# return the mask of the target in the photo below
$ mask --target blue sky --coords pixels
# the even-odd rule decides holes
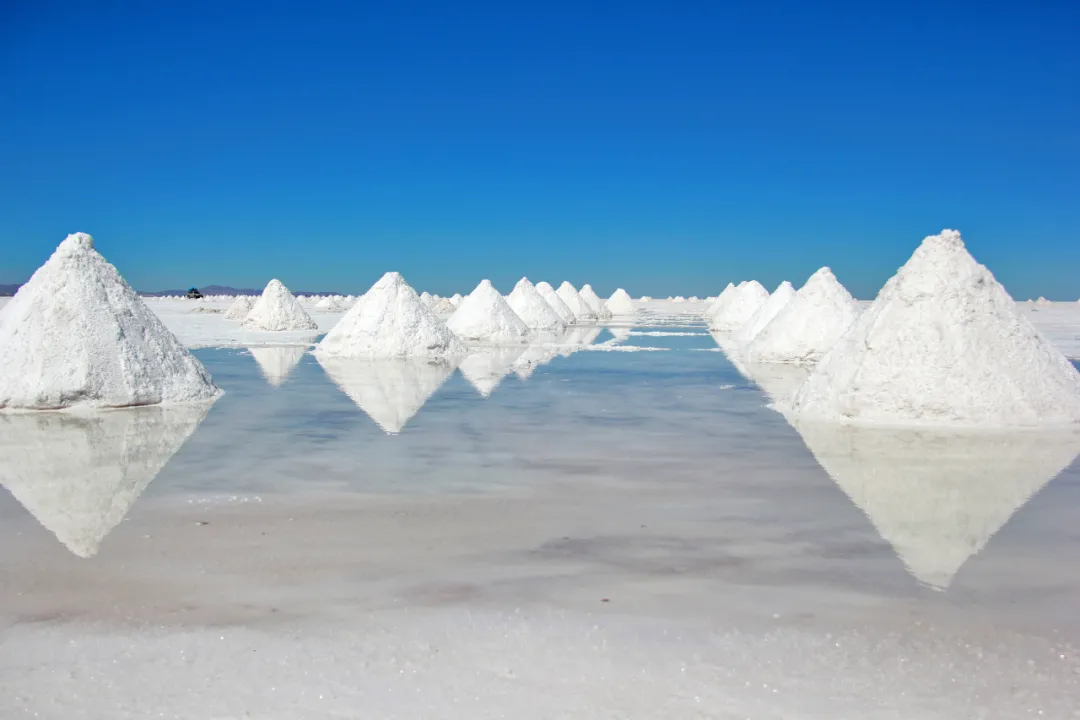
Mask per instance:
[[[217,283],[259,287],[275,275],[294,288],[362,291],[388,269],[400,270],[415,287],[441,293],[466,291],[486,276],[507,292],[518,277],[593,284],[604,295],[620,284],[635,294],[712,294],[734,279],[801,282],[817,267],[828,264],[856,295],[869,298],[924,237],[947,226],[961,229],[971,250],[1018,297],[1080,298],[1080,4],[1073,2],[834,3],[508,2],[79,2],[12,0],[0,11],[0,282],[24,281],[69,231],[91,232],[101,250],[139,290]]]

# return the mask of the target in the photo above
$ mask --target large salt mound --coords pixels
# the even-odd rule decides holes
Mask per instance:
[[[255,330],[274,331],[314,330],[319,328],[291,293],[278,279],[272,279],[268,284],[248,315],[242,323],[242,327]]]
[[[947,230],[925,239],[907,263],[886,284],[870,307],[861,315],[826,356],[793,399],[792,412],[797,417],[861,423],[914,424],[1005,427],[1080,423],[1080,375],[1064,356],[1043,337],[1018,310],[1013,300],[987,269],[977,263],[966,250],[958,231]]]
[[[746,347],[777,315],[792,300],[796,293],[789,281],[783,281],[769,298],[739,330],[736,335],[736,341],[740,347]]]
[[[713,301],[706,309],[705,316],[711,322],[712,317],[723,313],[723,311],[731,301],[738,288],[730,282],[725,288]]]
[[[232,320],[243,320],[248,316],[256,301],[255,297],[246,295],[237,297],[224,314],[225,319]]]
[[[753,340],[744,350],[748,360],[773,363],[799,363],[816,362],[830,350],[858,316],[859,310],[856,301],[837,280],[829,268],[824,267],[813,274],[795,296]]]
[[[613,316],[633,316],[636,312],[636,307],[630,295],[622,288],[618,288],[606,302],[606,306]]]
[[[570,307],[566,304],[555,290],[549,283],[543,281],[535,285],[537,291],[559,316],[562,321],[568,325],[576,323],[576,317]]]
[[[581,298],[596,315],[599,320],[608,320],[612,318],[611,312],[589,284],[584,284],[579,294]]]
[[[315,349],[316,355],[348,358],[431,357],[438,358],[459,356],[466,350],[447,327],[420,299],[398,272],[388,272],[357,302],[327,334]]]
[[[528,342],[532,334],[525,322],[513,311],[502,296],[486,278],[480,282],[474,291],[464,298],[447,322],[447,326],[459,337],[468,341],[495,344],[518,344]]]
[[[767,290],[757,281],[749,281],[741,284],[732,290],[729,301],[710,317],[709,324],[713,329],[727,331],[736,330],[740,328],[766,303],[770,296]]]
[[[575,319],[579,322],[590,323],[599,320],[596,314],[586,303],[581,297],[576,289],[568,281],[564,281],[556,292],[573,314]]]
[[[507,302],[510,307],[530,329],[560,332],[565,329],[566,325],[558,314],[539,293],[530,281],[526,278],[522,278],[515,286],[513,290],[507,298]]]
[[[220,392],[201,363],[192,356],[120,276],[119,272],[94,249],[92,237],[78,232],[67,237],[48,260],[0,311],[0,408],[58,409],[76,406],[115,407],[202,401],[215,398]]]

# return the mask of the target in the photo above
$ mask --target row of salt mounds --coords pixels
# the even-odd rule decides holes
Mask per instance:
[[[337,312],[344,309],[342,302],[338,297],[332,296],[325,296],[315,303],[314,308],[320,310],[331,312]]]
[[[584,284],[579,294],[582,299],[593,311],[599,320],[610,320],[613,314],[607,308],[604,302],[595,292],[590,284]]]
[[[838,281],[828,267],[823,267],[812,275],[789,303],[754,338],[744,350],[747,360],[754,362],[781,363],[813,363],[819,361],[837,342],[860,314],[856,301]]]
[[[82,232],[69,235],[0,312],[0,409],[60,409],[74,406],[120,407],[207,401],[220,394],[208,373],[120,276],[119,272],[95,250],[92,237]]]
[[[273,331],[317,330],[318,327],[291,292],[278,279],[272,279],[268,284],[248,315],[242,323],[241,327],[258,330]]]
[[[791,401],[794,418],[875,424],[1007,427],[1080,423],[1080,375],[1064,356],[1032,326],[993,275],[970,256],[958,232],[949,230],[926,238],[907,263],[888,281],[872,304],[829,351]]]
[[[738,331],[735,337],[738,347],[743,348],[751,342],[792,300],[796,294],[795,290],[789,281],[783,281],[768,299]]]
[[[766,303],[770,296],[767,290],[756,280],[741,283],[730,290],[730,295],[727,290],[714,304],[714,310],[709,319],[710,327],[717,330],[728,331],[739,329]]]
[[[576,321],[588,323],[595,322],[599,319],[596,314],[586,303],[579,294],[572,284],[565,280],[557,290],[557,294],[569,308],[573,314]]]
[[[632,316],[636,314],[636,307],[630,295],[622,288],[618,288],[604,304],[613,316]]]
[[[464,354],[465,348],[450,330],[420,299],[398,272],[388,272],[345,314],[316,347],[316,357],[361,358],[399,358],[410,357],[447,358]]]
[[[569,306],[565,303],[561,297],[549,283],[543,281],[535,285],[536,290],[541,296],[552,308],[560,318],[567,326],[576,323],[577,318]]]
[[[566,324],[546,300],[539,294],[534,285],[524,276],[515,286],[513,290],[507,298],[507,302],[510,308],[518,315],[528,328],[536,330],[560,332],[566,329]]]
[[[531,339],[532,333],[526,324],[510,307],[502,296],[493,286],[490,281],[485,279],[480,282],[473,292],[463,299],[447,322],[447,327],[460,338],[467,341],[494,344],[518,344],[527,342]]]
[[[237,320],[244,321],[256,303],[257,298],[253,296],[238,296],[226,311],[223,318],[230,320]]]

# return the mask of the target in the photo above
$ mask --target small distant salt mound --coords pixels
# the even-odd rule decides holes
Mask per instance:
[[[729,301],[709,318],[710,328],[727,331],[736,330],[744,325],[769,299],[769,293],[758,281],[749,281],[739,285],[733,290]]]
[[[192,356],[106,260],[94,248],[93,239],[85,233],[71,234],[0,311],[0,408],[47,410],[76,406],[119,407],[209,400],[220,393],[202,364]]]
[[[349,310],[316,347],[315,355],[348,358],[413,357],[446,358],[464,354],[465,350],[461,343],[439,318],[421,302],[420,298],[398,272],[388,272]]]
[[[220,314],[223,312],[220,308],[216,308],[206,305],[199,305],[189,311],[189,314]]]
[[[543,281],[535,285],[536,290],[567,326],[576,323],[577,319],[573,311],[562,299],[552,286],[548,283]]]
[[[467,341],[494,344],[517,344],[529,342],[532,334],[525,322],[513,311],[502,296],[486,278],[480,282],[474,291],[464,298],[446,324],[458,337]]]
[[[595,322],[599,319],[594,311],[586,304],[572,284],[565,280],[557,290],[557,294],[570,309],[577,321],[586,323]]]
[[[825,267],[815,272],[793,298],[744,350],[749,361],[773,363],[811,363],[819,361],[836,343],[859,315],[857,302],[837,280],[829,268]]]
[[[1040,296],[1036,301],[1035,305],[1043,305],[1041,306],[1051,305],[1052,303],[1044,297]]]
[[[425,291],[420,294],[420,300],[429,308],[433,307],[436,297],[426,291]]]
[[[612,318],[611,312],[589,284],[584,284],[579,294],[581,298],[596,315],[599,320],[608,320]]]
[[[741,348],[747,345],[784,309],[797,293],[789,281],[783,281],[768,299],[739,330],[736,335],[736,342]]]
[[[439,297],[434,299],[431,306],[432,311],[438,315],[447,316],[452,315],[456,308],[455,306],[449,298]]]
[[[907,263],[885,285],[872,305],[861,315],[823,359],[793,399],[791,413],[798,418],[874,424],[1006,427],[1080,423],[1080,375],[1064,356],[1040,334],[1018,310],[1014,301],[986,268],[978,264],[967,251],[958,231],[947,230],[925,239]]]
[[[630,295],[623,288],[618,288],[606,302],[606,306],[613,316],[632,316],[636,314],[636,307]]]
[[[463,297],[460,293],[456,293],[448,299],[450,302],[456,309],[463,299]]]
[[[307,352],[307,346],[267,346],[265,347],[250,347],[248,350],[258,365],[263,376],[271,386],[278,387],[282,385]]]
[[[654,299],[650,296],[645,295],[640,298],[641,303],[642,302],[650,302]]]
[[[558,314],[539,293],[530,281],[523,277],[515,286],[513,290],[507,298],[507,302],[510,307],[530,329],[560,332],[565,329],[566,325]]]
[[[225,319],[232,320],[244,320],[250,312],[256,302],[256,298],[252,296],[238,296],[224,314]]]
[[[462,375],[482,397],[489,397],[505,377],[513,371],[515,364],[525,351],[524,347],[501,347],[473,349],[468,356],[463,359],[458,368]]]
[[[684,303],[686,302],[686,298],[682,296],[676,296],[673,298],[671,298],[672,302],[679,303]]]
[[[337,312],[342,310],[343,308],[338,298],[331,296],[325,296],[315,303],[315,309],[331,312]]]
[[[315,330],[319,328],[291,293],[278,279],[272,279],[268,284],[248,315],[240,326],[252,330],[276,331]]]

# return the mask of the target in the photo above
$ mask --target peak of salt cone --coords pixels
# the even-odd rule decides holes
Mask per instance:
[[[315,349],[316,355],[350,358],[376,358],[409,357],[445,358],[462,355],[466,349],[441,320],[427,307],[399,273],[388,272],[355,304],[327,334]]]
[[[836,343],[858,316],[859,310],[856,302],[835,277],[829,268],[823,267],[813,274],[791,300],[745,349],[747,360],[770,363],[810,363],[819,361]]]
[[[791,411],[796,418],[872,424],[1003,427],[1080,424],[1080,373],[1029,322],[994,276],[970,256],[957,236],[949,230],[940,237],[928,237],[826,355],[793,399]]]
[[[507,302],[510,307],[530,329],[548,331],[561,332],[566,326],[558,314],[539,293],[529,280],[523,277],[515,286],[513,290],[507,298]]]
[[[94,557],[102,540],[123,519],[135,501],[198,427],[213,404],[214,398],[194,404],[129,408],[124,410],[83,413],[30,413],[0,414],[0,483],[46,528],[75,555],[85,558]]]
[[[606,302],[606,306],[613,316],[633,316],[636,312],[636,307],[630,295],[622,288],[618,288]]]
[[[250,312],[256,302],[256,298],[252,296],[238,296],[224,314],[225,319],[234,320],[244,320]]]
[[[193,357],[106,260],[94,248],[89,235],[79,234],[70,236],[0,311],[0,409],[61,409],[75,406],[114,407],[203,401],[216,397],[220,392],[201,363]]]
[[[773,320],[793,298],[797,293],[789,281],[783,281],[771,295],[739,330],[736,335],[736,341],[740,347],[745,347],[764,329],[770,324]]]
[[[746,323],[770,297],[768,292],[758,281],[748,281],[736,286],[732,291],[728,301],[709,318],[709,324],[713,329],[727,331],[736,330]]]
[[[552,308],[560,318],[564,324],[568,325],[576,323],[577,319],[574,313],[549,283],[543,281],[535,285],[536,290],[541,296]]]
[[[525,322],[513,311],[502,296],[486,278],[480,282],[474,291],[464,298],[448,321],[447,326],[459,337],[467,341],[494,344],[518,344],[528,342],[532,334]]]
[[[589,284],[584,284],[579,294],[582,299],[586,304],[597,316],[598,320],[608,320],[612,318],[611,312]]]
[[[571,311],[577,321],[585,323],[595,322],[599,319],[596,314],[586,303],[581,297],[577,290],[568,281],[564,281],[556,291],[559,296]]]
[[[248,315],[241,324],[243,328],[266,331],[318,330],[318,326],[284,284],[273,278],[267,285],[261,295],[256,301]]]

